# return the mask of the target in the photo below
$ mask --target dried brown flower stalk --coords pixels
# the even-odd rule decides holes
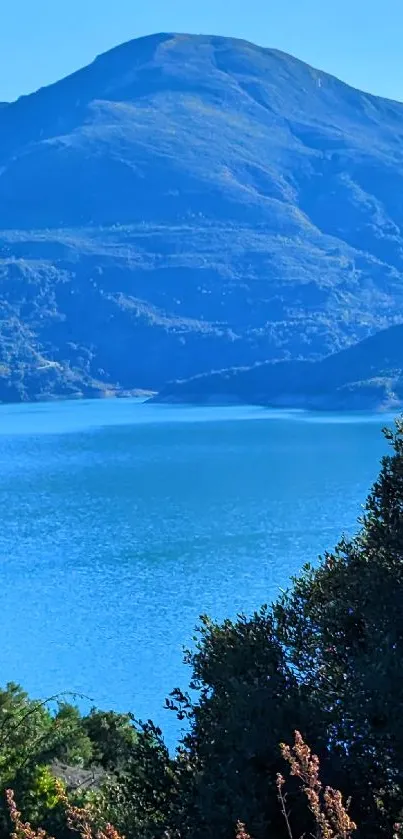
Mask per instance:
[[[250,835],[248,833],[244,824],[240,821],[238,821],[236,827],[236,839],[251,839]]]
[[[125,839],[110,823],[99,829],[96,825],[96,815],[90,806],[80,808],[72,805],[69,801],[63,786],[59,781],[56,783],[58,799],[64,807],[68,827],[83,839]],[[13,790],[6,790],[6,796],[9,813],[13,828],[11,839],[54,839],[41,828],[33,828],[29,822],[23,822],[21,814],[16,805]]]
[[[356,826],[348,814],[348,803],[344,804],[341,793],[327,786],[323,791],[319,775],[320,766],[318,757],[312,754],[310,748],[304,741],[300,732],[296,731],[294,745],[291,749],[288,745],[281,744],[280,748],[283,756],[290,766],[291,774],[301,779],[303,791],[308,801],[309,807],[314,817],[317,829],[316,834],[319,839],[351,839],[352,833],[356,830]],[[285,816],[290,839],[292,839],[292,835],[285,806],[285,800],[282,788],[285,782],[282,776],[277,776],[277,786],[284,816]]]
[[[13,831],[11,834],[11,839],[52,839],[42,828],[34,829],[31,826],[29,822],[23,822],[21,814],[16,805],[13,791],[9,789],[6,792],[6,798],[10,817],[13,827]]]

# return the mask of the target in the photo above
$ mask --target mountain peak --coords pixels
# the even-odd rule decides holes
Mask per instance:
[[[6,326],[0,326],[0,366],[15,370],[15,387],[22,392],[21,370],[31,369],[31,392],[51,380],[59,388],[61,371],[72,388],[79,380],[153,389],[170,379],[186,377],[220,367],[236,367],[272,359],[319,358],[403,318],[403,154],[403,106],[362,93],[286,54],[224,37],[163,33],[128,42],[98,57],[92,64],[51,86],[0,109],[0,279]]]

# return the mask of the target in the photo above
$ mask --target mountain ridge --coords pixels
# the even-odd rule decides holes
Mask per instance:
[[[34,96],[42,91],[47,90],[59,85],[67,80],[77,77],[84,72],[88,72],[97,63],[106,61],[115,54],[139,48],[143,44],[150,44],[154,42],[162,43],[171,40],[190,40],[194,42],[212,42],[230,44],[234,46],[251,48],[257,52],[275,55],[297,64],[324,77],[335,81],[354,92],[358,92],[372,99],[395,105],[402,105],[402,101],[391,97],[375,94],[368,90],[362,90],[344,79],[334,74],[282,50],[275,47],[264,46],[243,38],[232,36],[215,35],[211,32],[193,33],[186,31],[160,31],[129,39],[113,46],[102,52],[98,53],[84,66],[66,74],[60,78],[43,85],[30,92],[21,94],[12,100],[1,101],[0,106],[13,104]]]
[[[47,394],[161,389],[167,381],[205,373],[218,367],[246,366],[268,360],[319,359],[403,320],[403,104],[363,93],[288,55],[231,38],[162,34],[117,46],[67,78],[0,108],[0,398],[44,398]],[[42,373],[49,361],[54,369],[52,382]]]
[[[258,364],[252,367],[226,369],[194,377],[188,380],[169,383],[151,401],[156,402],[206,404],[234,403],[259,404],[271,407],[296,408],[328,410],[397,410],[403,407],[403,324],[379,332],[355,345],[318,361],[289,361]]]

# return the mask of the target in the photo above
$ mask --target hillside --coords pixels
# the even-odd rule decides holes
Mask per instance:
[[[270,406],[336,410],[348,409],[353,410],[395,409],[403,407],[403,326],[396,326],[380,332],[347,349],[315,362],[309,361],[269,362],[246,368],[232,368],[194,377],[188,380],[169,383],[154,399],[158,402],[209,403],[229,402],[266,405]]]
[[[184,378],[216,369],[272,360],[321,358],[403,320],[403,105],[361,93],[283,53],[226,38],[166,34],[148,37],[117,47],[66,79],[0,108],[0,399],[22,399],[142,388],[159,390],[169,379]]]

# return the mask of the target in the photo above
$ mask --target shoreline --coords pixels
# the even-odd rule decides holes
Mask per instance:
[[[156,391],[137,388],[131,390],[113,391],[114,390],[106,391],[94,392],[86,394],[82,393],[62,395],[51,394],[47,396],[40,394],[38,398],[14,400],[4,400],[0,399],[0,406],[21,405],[35,405],[57,403],[67,402],[100,401],[135,399],[142,399],[147,402],[151,402],[157,395]]]
[[[68,403],[101,402],[126,401],[131,399],[140,400],[147,406],[183,407],[184,409],[195,408],[259,408],[276,411],[292,411],[300,413],[337,414],[353,415],[370,413],[380,415],[385,414],[400,414],[403,410],[403,401],[390,399],[381,401],[357,399],[345,400],[333,400],[323,396],[309,397],[294,397],[290,394],[271,400],[264,399],[244,400],[223,395],[201,399],[190,396],[186,399],[175,395],[159,397],[158,392],[136,388],[131,390],[102,392],[87,394],[52,395],[48,397],[41,396],[37,399],[7,400],[0,400],[0,407],[35,406]]]
[[[338,413],[360,413],[371,412],[380,414],[387,413],[400,413],[403,409],[403,401],[390,399],[381,401],[357,399],[345,400],[338,400],[321,396],[300,398],[289,395],[270,400],[262,399],[247,401],[238,398],[220,397],[211,397],[204,399],[192,399],[190,395],[187,399],[173,396],[160,398],[157,394],[146,401],[151,404],[170,405],[193,407],[230,407],[251,406],[282,410],[297,410],[309,412]]]

